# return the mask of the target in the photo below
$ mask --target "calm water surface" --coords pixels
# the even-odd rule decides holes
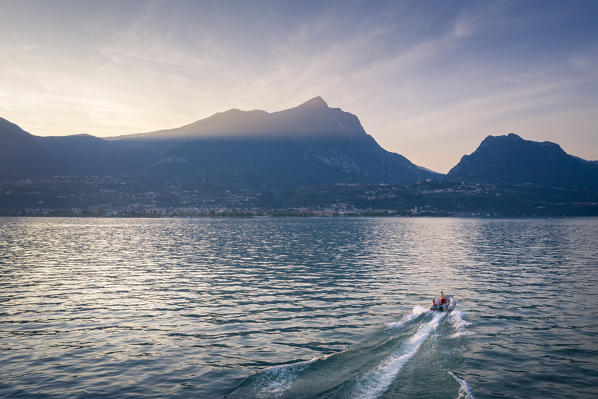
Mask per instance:
[[[172,219],[0,218],[0,397],[51,398],[106,397],[223,398],[596,398],[598,391],[598,219],[510,220],[441,219]],[[449,315],[425,311],[432,296],[442,289],[458,298],[457,310]]]

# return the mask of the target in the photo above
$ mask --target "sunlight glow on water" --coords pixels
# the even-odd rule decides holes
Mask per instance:
[[[598,384],[597,315],[598,219],[515,220],[427,219],[172,219],[0,218],[0,396],[5,397],[134,397],[346,397],[464,398],[466,387],[475,398],[505,397],[594,397]],[[421,310],[440,289],[458,297],[458,311],[432,325],[431,315]],[[386,363],[397,367],[384,369]]]

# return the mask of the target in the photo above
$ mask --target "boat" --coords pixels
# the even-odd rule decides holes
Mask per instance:
[[[445,295],[446,302],[443,304],[441,304],[440,299],[440,297],[434,297],[433,302],[429,309],[431,311],[435,311],[444,312],[442,311],[450,312],[455,309],[457,302],[453,295]]]

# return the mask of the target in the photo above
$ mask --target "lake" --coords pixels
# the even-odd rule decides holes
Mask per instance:
[[[192,398],[595,398],[598,394],[598,255],[598,219],[321,218],[170,219],[0,218],[0,397],[45,398]],[[440,290],[455,296],[457,309],[449,314],[425,310]]]

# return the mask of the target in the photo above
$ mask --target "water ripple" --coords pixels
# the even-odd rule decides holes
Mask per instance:
[[[598,330],[598,271],[598,223],[596,219],[510,220],[432,219],[174,219],[0,218],[0,397],[223,397],[350,397],[354,395],[377,397],[594,397],[597,380],[598,351],[593,343]],[[425,306],[440,289],[458,296],[458,310],[433,325]]]

